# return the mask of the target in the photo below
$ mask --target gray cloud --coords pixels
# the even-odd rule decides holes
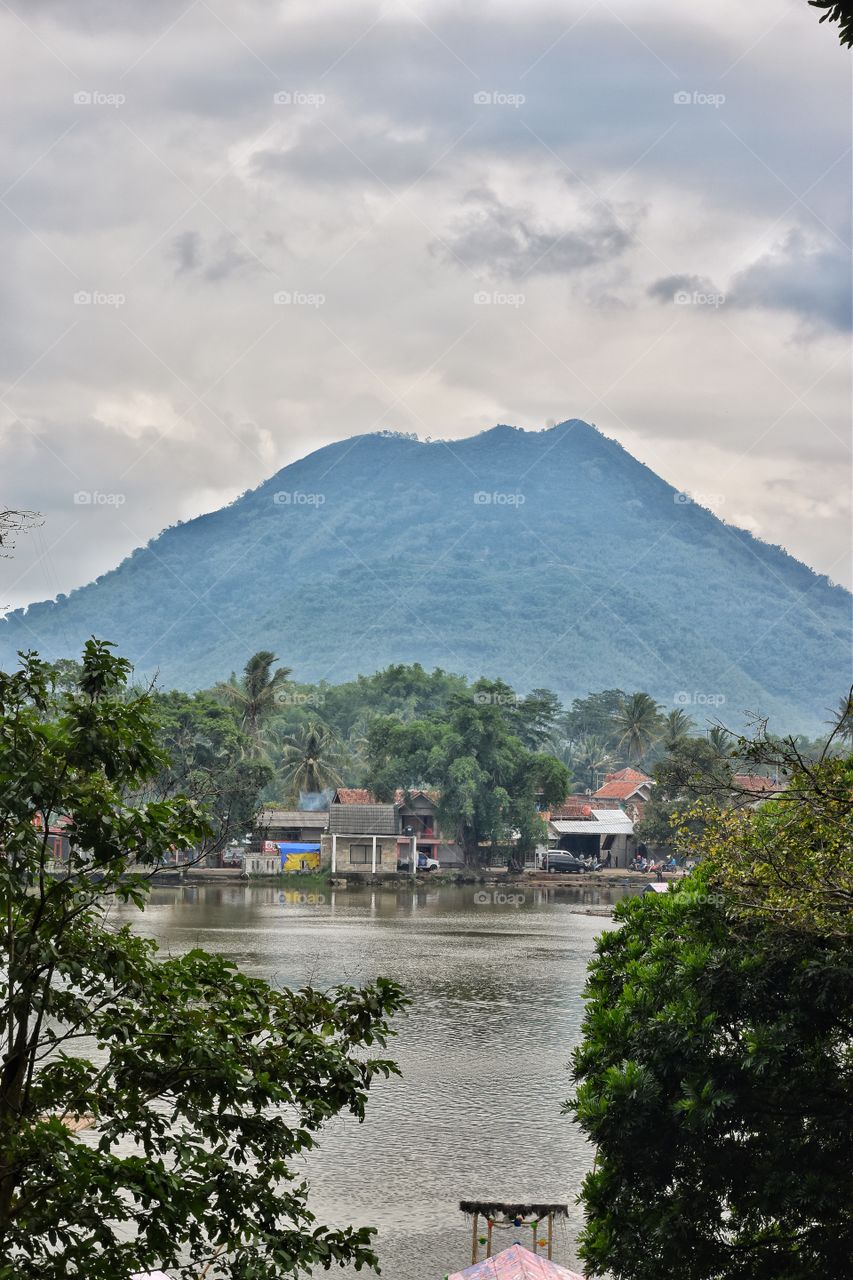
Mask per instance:
[[[250,254],[240,251],[236,238],[232,235],[217,236],[210,245],[205,243],[199,232],[187,229],[175,236],[170,247],[175,262],[178,275],[199,275],[209,283],[217,283],[241,271],[254,270],[256,265]]]
[[[632,235],[605,205],[567,215],[564,225],[548,227],[540,223],[535,208],[525,204],[512,206],[503,202],[494,192],[486,190],[467,194],[464,213],[454,219],[448,234],[430,246],[433,252],[477,270],[486,270],[495,275],[519,279],[533,273],[550,274],[569,274],[614,258],[623,253],[632,242]]]
[[[735,306],[767,308],[795,313],[808,323],[827,325],[841,331],[849,331],[853,325],[853,291],[851,287],[851,268],[849,251],[837,241],[826,242],[820,247],[810,245],[800,230],[793,230],[782,243],[735,276],[731,288],[731,301]]]
[[[708,296],[720,292],[712,282],[706,278],[697,275],[675,274],[655,280],[647,290],[647,295],[663,303],[674,303],[678,294],[699,295]]]

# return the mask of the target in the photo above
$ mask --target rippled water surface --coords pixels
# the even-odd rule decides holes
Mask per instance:
[[[612,903],[622,890],[525,888],[522,902],[496,900],[493,888],[443,887],[415,891],[322,889],[320,894],[239,885],[155,890],[137,926],[174,953],[198,946],[227,955],[244,970],[284,985],[359,983],[383,974],[400,982],[414,1001],[389,1051],[402,1068],[402,1078],[380,1083],[372,1090],[364,1125],[344,1116],[329,1126],[308,1163],[313,1209],[322,1222],[377,1226],[377,1246],[386,1280],[438,1280],[470,1263],[470,1228],[457,1208],[459,1199],[536,1199],[569,1203],[571,1219],[557,1231],[555,1259],[570,1266],[576,1263],[573,1241],[579,1224],[575,1190],[590,1162],[590,1148],[560,1107],[571,1088],[566,1064],[579,1036],[585,968],[596,935],[611,925],[609,919],[580,913],[579,907]],[[500,1247],[513,1243],[514,1233],[501,1232]],[[518,1237],[529,1245],[529,1231]]]

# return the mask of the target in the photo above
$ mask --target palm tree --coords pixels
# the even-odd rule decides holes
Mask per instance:
[[[616,732],[618,748],[623,749],[628,764],[638,763],[651,747],[658,735],[660,728],[660,707],[648,693],[636,692],[625,699],[623,706],[613,715],[613,721]]]
[[[280,667],[273,672],[271,667],[279,660],[271,651],[259,651],[249,659],[239,680],[232,675],[230,681],[216,685],[216,691],[239,711],[242,727],[259,754],[265,750],[263,725],[276,708],[277,698],[290,673],[290,668]]]
[[[342,777],[338,770],[342,755],[340,743],[334,732],[329,726],[317,721],[311,721],[281,739],[283,749],[278,763],[283,781],[295,797],[301,792],[317,793],[332,785],[341,785]]]
[[[362,775],[367,769],[367,756],[369,741],[370,717],[362,715],[355,721],[342,741],[342,751],[348,762],[350,775]]]
[[[842,741],[853,742],[853,688],[839,701],[834,731]]]
[[[685,739],[691,736],[695,723],[682,708],[677,708],[667,714],[664,718],[660,740],[662,747],[670,753],[678,749]]]
[[[600,775],[607,772],[613,762],[605,741],[599,737],[590,735],[580,739],[572,748],[567,762],[577,782],[586,790],[595,791],[600,783]]]
[[[721,725],[713,725],[707,733],[707,740],[718,760],[730,760],[732,755],[732,734]]]

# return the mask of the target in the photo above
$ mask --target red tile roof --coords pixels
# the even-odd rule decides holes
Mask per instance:
[[[335,794],[335,800],[342,804],[355,804],[360,805],[377,803],[375,796],[370,790],[363,788],[339,788]],[[423,796],[436,805],[440,799],[438,791],[416,788],[410,792],[413,798]],[[394,803],[400,805],[405,802],[405,789],[399,788],[395,791]]]
[[[633,781],[636,783],[652,781],[651,776],[632,768],[627,767],[620,770],[606,774],[605,781]]]
[[[420,788],[414,788],[409,792],[413,799],[422,796],[437,805],[440,798],[440,793],[435,790],[431,790]],[[399,787],[395,792],[394,802],[397,804],[404,804],[406,791]]]
[[[549,816],[551,820],[579,820],[587,818],[592,820],[592,806],[588,797],[569,796],[562,803],[551,810]]]
[[[653,781],[650,776],[632,768],[628,767],[615,772],[606,774],[604,784],[593,794],[597,798],[604,798],[627,799],[637,791],[641,786],[649,784]]]
[[[764,776],[743,774],[735,774],[731,780],[737,788],[759,794],[768,793],[774,793],[782,789],[779,784]]]

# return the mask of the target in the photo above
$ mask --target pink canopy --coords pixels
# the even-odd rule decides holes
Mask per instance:
[[[569,1270],[539,1255],[535,1255],[521,1245],[515,1244],[496,1255],[472,1265],[462,1271],[449,1276],[448,1280],[585,1280],[580,1274]]]

